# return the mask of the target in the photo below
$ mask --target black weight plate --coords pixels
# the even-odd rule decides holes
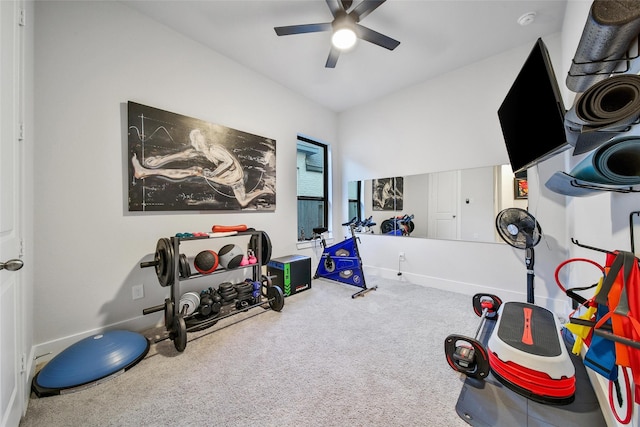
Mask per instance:
[[[267,290],[272,284],[271,278],[265,275],[262,275],[261,280],[261,292],[262,296],[267,296]]]
[[[270,239],[267,233],[263,231],[262,234],[262,255],[261,259],[262,259],[261,265],[267,265],[269,262],[271,258],[272,252],[272,244]]]
[[[191,276],[191,272],[190,265],[188,261],[187,256],[184,254],[180,254],[179,257],[179,269],[180,277],[183,278],[188,278]]]
[[[282,291],[279,286],[271,286],[267,288],[267,297],[269,301],[269,304],[272,310],[277,311],[281,311],[284,305],[284,296]]]
[[[164,287],[172,286],[175,280],[174,263],[174,249],[171,240],[167,238],[158,239],[155,256],[155,263],[156,261],[155,269],[160,285]]]
[[[228,291],[234,289],[234,287],[232,283],[230,282],[224,282],[220,284],[218,290],[220,292],[224,291]]]
[[[175,318],[174,331],[174,337],[173,339],[174,345],[177,351],[182,352],[185,350],[187,343],[187,338],[186,323],[184,318],[181,314]]]
[[[166,298],[165,301],[164,315],[165,319],[165,328],[170,331],[173,326],[174,312],[174,303],[170,300],[172,299]]]
[[[233,301],[238,295],[237,291],[234,291],[228,294],[221,294],[223,301]]]
[[[219,290],[218,293],[218,294],[224,297],[234,293],[237,293],[237,290],[234,288],[230,288],[228,289]]]
[[[238,284],[236,285],[236,289],[238,292],[239,293],[249,293],[253,291],[253,285],[245,282],[245,283]]]
[[[261,246],[262,252],[260,257],[261,261],[261,265],[267,265],[271,258],[272,250],[272,246],[271,241],[267,233],[261,230]],[[249,244],[249,249],[253,250],[254,254],[258,255],[258,250],[257,235],[252,235]]]

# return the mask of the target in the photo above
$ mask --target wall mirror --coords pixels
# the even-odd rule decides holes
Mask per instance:
[[[510,207],[527,208],[528,187],[525,175],[514,175],[509,164],[503,165],[365,180],[348,182],[349,218],[361,219],[356,228],[357,232],[409,237],[488,242],[503,242],[495,230],[495,218],[501,210]]]

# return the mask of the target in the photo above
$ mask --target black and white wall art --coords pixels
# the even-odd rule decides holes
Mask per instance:
[[[164,211],[209,210],[237,211],[241,210],[274,211],[276,206],[276,141],[272,139],[128,101],[128,161],[129,192],[128,205],[129,211]]]
[[[403,177],[394,177],[390,178],[373,179],[372,187],[372,207],[374,211],[399,211],[403,209]]]

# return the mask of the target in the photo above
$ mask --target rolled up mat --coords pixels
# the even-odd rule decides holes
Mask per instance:
[[[624,185],[631,186],[640,184],[640,137],[631,137],[612,140],[591,153],[577,165],[573,169],[570,174],[580,180],[596,183],[610,185]]]
[[[567,87],[574,92],[583,92],[596,83],[607,78],[609,74],[615,70],[634,39],[640,32],[640,2],[619,0],[594,0],[566,80]]]
[[[580,96],[575,104],[565,115],[565,127],[568,143],[574,147],[574,155],[582,154],[592,150],[612,138],[629,131],[632,124],[638,121],[640,114],[640,76],[634,75],[618,75],[599,82],[592,86]]]
[[[548,189],[560,194],[579,197],[592,195],[603,190],[612,190],[626,188],[640,184],[640,137],[627,137],[612,140],[591,153],[575,166],[569,174],[562,172],[557,172],[544,184]]]

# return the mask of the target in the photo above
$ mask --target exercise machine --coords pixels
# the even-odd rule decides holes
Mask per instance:
[[[495,378],[508,388],[522,396],[540,403],[560,405],[565,405],[573,402],[575,394],[575,369],[566,347],[560,340],[559,323],[553,313],[546,309],[529,303],[509,302],[503,304],[499,297],[489,294],[476,294],[473,298],[473,305],[475,313],[482,318],[473,338],[455,334],[449,335],[444,342],[446,359],[451,368],[475,379],[485,380],[491,371]],[[488,340],[479,338],[485,328],[490,331]],[[493,321],[491,327],[486,326],[488,321]]]
[[[377,285],[368,289],[362,268],[362,264],[358,248],[358,239],[355,233],[355,224],[350,224],[350,232],[351,236],[340,242],[328,247],[323,234],[328,230],[323,227],[313,228],[314,240],[319,238],[323,252],[313,279],[322,278],[332,280],[361,288],[361,290],[352,295],[352,298],[363,296],[371,290],[377,290]]]
[[[505,386],[515,392],[536,402],[560,405],[573,403],[575,392],[575,368],[561,337],[561,325],[554,313],[542,307],[534,305],[534,253],[533,248],[541,240],[542,230],[535,218],[525,210],[517,208],[509,208],[500,212],[496,219],[497,231],[505,242],[516,248],[525,250],[525,262],[527,269],[527,303],[511,302],[502,305],[497,297],[476,295],[474,299],[474,311],[480,316],[482,312],[483,325],[488,312],[497,320],[485,346],[476,339],[452,335],[445,340],[445,352],[448,363],[455,370],[477,378],[486,378],[489,367],[495,377]]]
[[[342,224],[343,227],[351,228],[349,227],[353,224],[355,227],[355,231],[359,233],[369,233],[373,234],[374,232],[372,228],[377,223],[373,221],[373,215],[363,220],[357,219],[357,217],[353,217],[350,221]]]
[[[406,214],[404,215],[398,216],[387,219],[382,222],[381,227],[381,234],[400,236],[410,236],[411,232],[414,230],[415,226],[412,220],[415,218],[413,214],[410,215]]]
[[[505,354],[505,344],[490,342],[491,338],[500,337],[510,347],[512,340],[519,341],[525,336],[522,323],[513,322],[515,316],[512,310],[518,315],[529,307],[528,303],[502,302],[499,297],[489,294],[476,294],[473,298],[473,310],[481,319],[475,335],[471,337],[454,334],[448,336],[444,342],[446,359],[451,368],[465,376],[464,381],[455,409],[460,418],[471,426],[484,427],[499,425],[577,426],[607,427],[598,399],[592,387],[585,368],[579,356],[569,354],[569,362],[574,365],[569,368],[564,357],[533,360],[528,350],[517,355]],[[552,342],[556,342],[555,327],[540,326],[540,321],[536,321],[529,330],[535,341],[540,341],[540,333],[552,338]],[[526,369],[519,372],[511,361],[526,361]],[[507,383],[495,373],[507,369],[505,376],[519,376],[523,378],[509,378]],[[546,315],[544,311],[532,311],[532,316]],[[560,376],[556,379],[550,378],[558,372]],[[542,348],[555,348],[541,343]],[[525,382],[531,382],[530,386],[524,387]],[[561,342],[562,347],[568,345]]]

